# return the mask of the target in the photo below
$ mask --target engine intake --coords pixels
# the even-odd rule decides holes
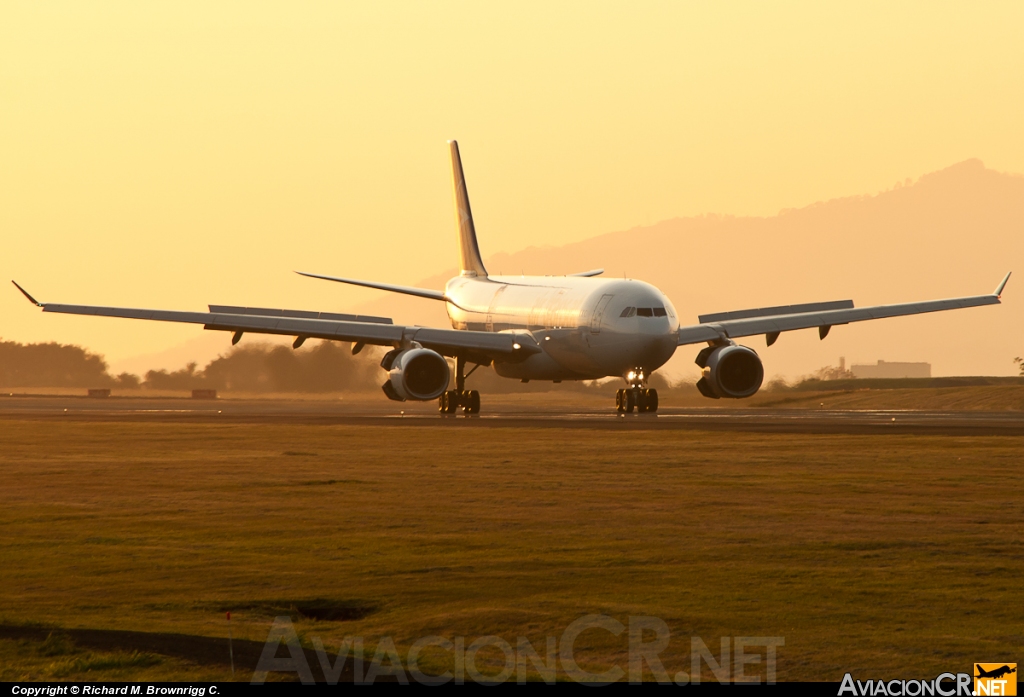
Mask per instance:
[[[388,380],[381,386],[388,398],[396,401],[428,401],[439,397],[448,387],[450,380],[450,368],[445,358],[435,351],[423,348],[415,348],[404,350],[393,350],[384,356],[381,366],[390,373]]]
[[[750,397],[758,391],[763,381],[764,374],[762,362],[756,352],[748,347],[736,345],[706,347],[698,355],[695,363],[703,369],[703,377],[697,382],[697,388],[706,398],[743,398]]]

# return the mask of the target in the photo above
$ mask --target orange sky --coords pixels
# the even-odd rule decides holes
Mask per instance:
[[[445,139],[459,138],[484,254],[544,244],[562,244],[665,219],[708,212],[766,215],[838,196],[871,193],[974,156],[999,171],[1024,172],[1024,55],[1020,40],[1024,3],[779,3],[593,2],[574,3],[198,3],[3,3],[0,7],[0,270],[46,301],[197,309],[210,302],[323,309],[344,309],[377,297],[371,292],[298,278],[293,269],[411,283],[453,266],[455,248]],[[12,289],[0,293],[0,336],[9,340],[78,342],[117,360],[174,346],[197,336],[198,328],[39,314]],[[702,249],[695,244],[657,253],[677,255],[683,268]],[[802,301],[821,300],[810,287]]]

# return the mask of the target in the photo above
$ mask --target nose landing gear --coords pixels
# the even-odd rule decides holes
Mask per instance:
[[[634,409],[639,413],[653,413],[657,412],[659,401],[657,390],[637,387],[623,389],[619,389],[616,394],[616,409],[618,413],[633,413]]]
[[[653,413],[657,412],[659,401],[657,390],[646,387],[646,375],[643,369],[638,367],[624,376],[630,387],[618,390],[616,394],[616,409],[619,414],[633,413],[634,409],[639,413]]]

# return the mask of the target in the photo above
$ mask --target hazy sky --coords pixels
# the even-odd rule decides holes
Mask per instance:
[[[197,309],[209,302],[340,310],[375,296],[372,292],[298,278],[293,269],[412,283],[453,265],[455,249],[446,138],[459,138],[484,254],[563,243],[672,217],[710,212],[763,215],[839,196],[869,193],[974,156],[999,171],[1024,172],[1024,3],[516,2],[303,3],[209,2],[38,3],[9,1],[0,6],[0,270],[46,301]],[[11,289],[0,293],[0,336],[10,340],[79,342],[115,359],[161,349],[195,337],[200,329],[107,319],[42,316]],[[701,247],[629,252],[679,255],[681,272]]]

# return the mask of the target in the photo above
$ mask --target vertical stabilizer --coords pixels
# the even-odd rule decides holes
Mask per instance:
[[[483,263],[479,249],[458,146],[455,140],[449,141],[451,155],[456,221],[459,235],[460,265],[461,274],[465,276],[487,277],[487,272]]]

